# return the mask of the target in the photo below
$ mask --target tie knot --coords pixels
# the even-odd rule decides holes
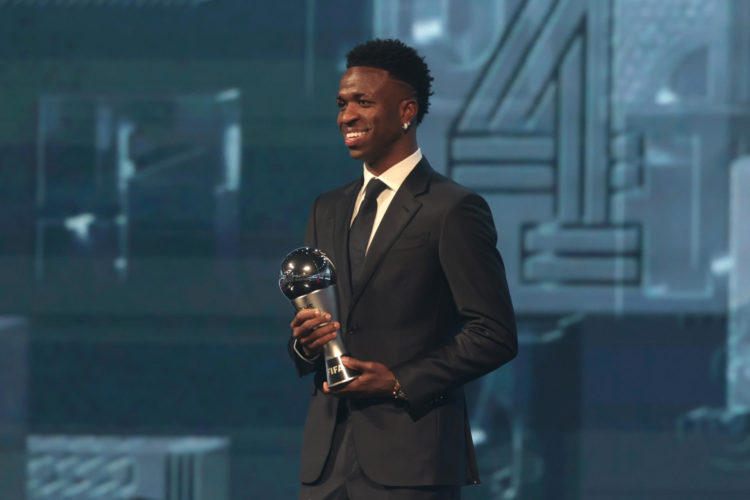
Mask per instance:
[[[387,188],[387,185],[378,179],[374,178],[368,182],[365,190],[365,194],[364,199],[371,200],[376,199],[383,190]]]

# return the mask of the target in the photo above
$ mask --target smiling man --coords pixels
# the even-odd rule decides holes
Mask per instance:
[[[314,385],[303,438],[300,500],[379,499],[439,500],[460,498],[460,486],[479,482],[462,385],[510,361],[517,353],[515,321],[500,254],[496,247],[496,233],[489,207],[480,196],[433,171],[417,144],[417,129],[428,110],[432,78],[424,59],[413,49],[396,40],[373,40],[357,46],[349,54],[337,97],[339,127],[351,157],[363,163],[362,174],[355,180],[319,196],[312,207],[304,243],[325,251],[337,266],[340,324],[321,311],[302,310],[292,319],[289,351],[300,375],[314,374]],[[324,344],[339,335],[352,357],[344,358],[345,365],[362,375],[341,388],[327,387],[321,353]]]
[[[380,175],[391,167],[417,150],[416,127],[413,132],[408,133],[413,120],[421,121],[425,111],[420,114],[415,91],[411,86],[395,78],[387,70],[366,66],[354,66],[349,68],[342,78],[337,101],[339,109],[338,124],[343,134],[352,157],[365,162],[371,174]]]

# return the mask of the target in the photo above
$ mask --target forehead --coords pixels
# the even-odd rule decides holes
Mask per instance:
[[[339,92],[340,95],[347,94],[375,94],[379,92],[393,92],[397,91],[399,86],[396,81],[390,77],[388,72],[382,69],[364,66],[355,66],[348,69],[341,78]]]

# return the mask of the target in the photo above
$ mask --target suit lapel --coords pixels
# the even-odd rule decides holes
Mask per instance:
[[[349,227],[357,195],[362,186],[362,180],[360,177],[359,181],[351,183],[344,191],[344,193],[335,205],[334,234],[334,249],[335,254],[332,259],[336,268],[338,293],[340,304],[340,310],[344,312],[349,310],[349,301],[351,296],[350,281],[350,268],[348,246],[348,237]]]
[[[361,279],[356,289],[352,290],[352,302],[349,310],[353,309],[372,276],[375,272],[390,248],[423,204],[418,200],[418,196],[426,191],[432,171],[427,160],[423,158],[411,172],[399,189],[390,204],[377,230],[368,250],[365,260]]]

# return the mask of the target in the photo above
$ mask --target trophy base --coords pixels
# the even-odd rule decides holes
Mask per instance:
[[[360,373],[354,370],[347,368],[343,363],[340,356],[335,356],[325,359],[326,371],[326,380],[329,388],[333,388],[338,386],[342,386],[354,380]]]

